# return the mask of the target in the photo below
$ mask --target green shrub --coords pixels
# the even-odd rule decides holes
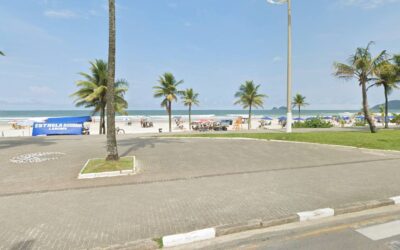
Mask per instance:
[[[295,122],[293,126],[295,128],[329,128],[333,127],[333,124],[329,122],[319,118],[314,118],[316,119],[307,120],[303,122]]]
[[[363,120],[356,120],[354,124],[354,126],[361,127],[366,126],[366,122],[363,118]]]
[[[400,114],[393,114],[394,118],[389,122],[394,123],[398,125],[400,124]]]

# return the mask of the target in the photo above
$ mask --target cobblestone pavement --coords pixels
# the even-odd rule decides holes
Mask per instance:
[[[356,149],[319,145],[243,140],[203,139],[141,138],[130,136],[119,137],[120,155],[136,155],[140,169],[140,173],[134,176],[91,180],[76,180],[77,174],[87,159],[104,155],[104,138],[100,136],[84,137],[22,138],[0,140],[0,249],[83,249],[107,246],[152,237],[182,232],[257,218],[272,218],[299,211],[339,205],[345,203],[383,198],[399,195],[400,153]],[[37,152],[60,152],[65,154],[58,159],[40,163],[20,164],[13,163],[8,160],[17,155]]]

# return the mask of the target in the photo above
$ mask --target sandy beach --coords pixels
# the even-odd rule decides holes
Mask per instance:
[[[155,133],[159,133],[160,129],[164,133],[168,133],[168,121],[166,117],[156,117],[150,120],[153,122],[153,127],[143,128],[140,122],[141,118],[137,117],[118,117],[116,121],[116,127],[121,129],[120,134],[134,134]],[[24,126],[17,129],[12,127],[12,123],[17,121],[0,121],[0,137],[11,137],[32,136],[32,128],[29,126]],[[263,127],[259,127],[262,121],[261,116],[257,116],[252,119],[252,130],[278,130],[282,129],[282,126],[277,118],[270,121],[265,121],[268,125]],[[188,118],[184,116],[182,119],[181,127],[177,127],[175,120],[172,121],[172,128],[173,132],[189,132]],[[98,117],[94,117],[92,122],[84,124],[89,127],[91,135],[99,134],[99,121]],[[196,116],[192,121],[206,120],[215,121],[223,119],[230,119],[234,121],[238,117],[222,117]],[[247,123],[243,123],[238,130],[232,125],[228,127],[228,131],[247,130]],[[346,122],[343,127],[354,127],[355,121],[353,119]],[[340,128],[342,125],[336,121],[330,120],[334,127]],[[383,127],[383,124],[376,122],[377,127]],[[395,124],[390,124],[391,127],[395,127]]]

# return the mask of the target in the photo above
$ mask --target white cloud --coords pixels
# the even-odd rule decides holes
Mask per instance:
[[[51,18],[60,18],[65,19],[76,18],[77,16],[77,14],[76,13],[69,10],[48,10],[44,12],[44,15]]]
[[[280,62],[284,59],[283,58],[279,56],[275,56],[273,59],[273,62]]]
[[[366,9],[371,9],[376,8],[383,5],[393,3],[400,2],[400,0],[341,0],[341,2],[343,5],[350,6],[357,6]]]
[[[32,94],[36,95],[40,95],[44,96],[48,95],[52,95],[56,93],[54,90],[46,86],[29,86],[29,89]]]

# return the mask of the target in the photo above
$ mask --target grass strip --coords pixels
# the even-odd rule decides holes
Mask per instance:
[[[173,137],[193,137],[224,138],[247,138],[271,140],[293,141],[302,142],[319,143],[324,144],[337,145],[352,146],[360,148],[391,150],[395,150],[400,151],[400,130],[380,130],[379,132],[374,134],[367,132],[356,132],[352,131],[338,132],[318,132],[296,133],[287,134],[285,133],[227,133],[209,134],[205,133],[199,134],[173,135]]]
[[[121,157],[119,161],[107,161],[104,159],[91,159],[86,166],[82,171],[82,174],[93,173],[107,172],[111,171],[132,170],[133,168],[133,157]]]

